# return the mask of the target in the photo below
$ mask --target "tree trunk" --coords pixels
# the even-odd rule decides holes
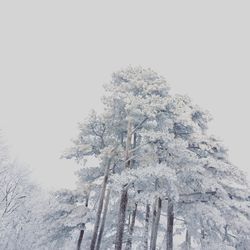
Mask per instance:
[[[135,206],[132,212],[132,217],[130,227],[129,225],[128,239],[126,243],[126,245],[125,250],[131,250],[132,246],[132,240],[134,229],[135,221],[137,210],[137,203],[135,203]]]
[[[132,212],[132,216],[131,223],[129,222],[128,234],[128,238],[126,244],[125,250],[130,250],[132,247],[132,240],[134,229],[135,221],[137,210],[137,203],[135,203],[135,206]],[[133,149],[136,148],[136,133],[134,133],[133,136]],[[130,164],[130,168],[132,168],[135,162],[135,160],[132,160]],[[130,140],[132,139],[131,137]]]
[[[133,149],[137,148],[136,147],[137,141],[137,135],[135,132],[133,135]],[[133,159],[130,164],[131,169],[134,165],[135,163],[135,160]]]
[[[152,244],[154,240],[155,230],[154,232],[155,228],[155,224],[157,212],[156,204],[156,200],[155,200],[153,205],[152,218],[151,234],[150,241],[150,250],[152,249]]]
[[[150,241],[150,250],[151,250],[154,244],[155,233],[156,234],[158,233],[156,232],[155,231],[155,225],[157,214],[157,200],[156,198],[153,205],[152,218],[151,234]],[[156,179],[155,182],[155,191],[157,190],[158,186],[158,179]]]
[[[188,229],[186,230],[185,245],[185,250],[191,250],[191,237],[189,233]]]
[[[125,225],[126,211],[128,200],[128,186],[127,184],[123,186],[120,202],[118,217],[117,230],[116,235],[115,246],[115,250],[121,250],[122,248],[122,244],[124,229]],[[132,135],[131,130],[132,132],[132,126],[130,118],[128,121],[126,146],[125,159],[125,169],[130,167],[130,162],[129,160],[130,156],[130,152]]]
[[[102,237],[104,230],[106,219],[106,217],[108,209],[109,201],[110,193],[110,189],[108,189],[107,192],[105,200],[104,209],[101,223],[100,228],[99,234],[97,240],[97,242],[95,250],[99,250],[100,248]]]
[[[166,249],[169,250],[173,250],[173,232],[174,216],[174,209],[172,200],[169,197],[168,201],[168,205],[167,218],[167,245]]]
[[[125,157],[125,169],[130,167],[131,161],[128,161],[128,160],[130,157],[131,142],[132,136],[131,132],[132,128],[131,120],[129,119],[128,123],[127,132],[126,148]]]
[[[153,220],[154,224],[152,225],[151,240],[150,246],[150,250],[155,250],[156,248],[157,239],[159,223],[160,219],[161,212],[162,202],[161,198],[157,198],[156,205],[156,207],[154,211],[153,210],[153,215],[155,219]]]
[[[150,209],[150,205],[148,204],[147,203],[146,208],[145,220],[144,235],[144,250],[148,250],[148,241],[149,227],[149,223]]]
[[[97,238],[100,222],[102,210],[103,208],[104,199],[107,185],[109,172],[111,161],[111,159],[109,159],[107,166],[105,170],[104,178],[102,188],[99,202],[97,211],[96,220],[95,222],[93,234],[90,247],[90,250],[95,250],[95,246]]]
[[[81,249],[81,245],[84,233],[84,230],[80,230],[80,234],[78,240],[77,246],[77,250],[80,250]]]
[[[88,207],[89,197],[90,193],[88,193],[88,195],[85,201],[85,207]]]
[[[205,249],[205,231],[203,227],[202,226],[201,233],[201,240],[200,238],[201,248],[202,250]]]
[[[126,213],[126,209],[128,201],[128,191],[127,186],[124,186],[122,190],[120,205],[118,217],[117,230],[116,235],[115,246],[115,250],[121,250],[122,248],[123,234],[124,230]]]
[[[223,241],[226,242],[231,242],[230,239],[229,235],[228,234],[228,225],[225,225],[224,228],[224,237]]]
[[[80,250],[81,248],[82,241],[84,233],[84,229],[81,229],[80,232],[77,245],[77,250]],[[87,195],[85,202],[85,207],[88,207],[89,195],[88,193],[88,197]],[[83,228],[85,228],[85,223],[81,224],[83,225]]]

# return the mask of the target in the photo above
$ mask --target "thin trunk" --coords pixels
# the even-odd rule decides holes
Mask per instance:
[[[147,203],[146,208],[145,220],[144,235],[144,250],[148,250],[148,243],[149,227],[149,223],[150,209],[150,205],[148,204]]]
[[[191,237],[189,233],[188,229],[186,230],[185,245],[185,250],[190,250],[191,248]]]
[[[84,233],[84,230],[80,230],[80,234],[78,240],[77,246],[77,250],[80,250],[81,249],[81,245]]]
[[[130,225],[131,215],[130,213],[128,217],[128,223],[127,221],[128,229]]]
[[[133,135],[133,149],[137,148],[136,147],[137,138],[137,134],[135,132]],[[134,166],[135,162],[134,158],[131,162],[130,168],[131,167],[132,168]]]
[[[126,210],[127,205],[128,201],[128,191],[127,186],[124,186],[122,191],[120,205],[118,217],[117,229],[116,236],[115,246],[115,250],[121,250],[122,248],[123,235],[125,222]]]
[[[125,250],[131,250],[132,246],[132,240],[134,229],[135,221],[137,210],[137,203],[135,203],[135,206],[132,212],[132,217],[130,227],[129,225],[128,239],[126,243],[126,245]]]
[[[131,120],[129,120],[128,123],[127,134],[126,149],[125,155],[126,155],[125,159],[126,163],[125,165],[125,169],[130,167],[131,161],[128,161],[128,160],[130,157],[130,152],[129,152],[131,148],[131,142],[132,136],[131,132],[132,128]]]
[[[230,238],[228,234],[228,225],[224,226],[224,237],[223,241],[230,242]]]
[[[160,219],[162,205],[162,201],[161,198],[157,198],[157,203],[156,201],[157,205],[155,206],[157,206],[156,210],[155,210],[153,215],[155,216],[155,220],[152,228],[151,237],[150,250],[155,250],[156,248],[157,239],[159,223]]]
[[[203,227],[202,226],[201,233],[201,237],[200,241],[201,245],[201,249],[205,249],[205,231]]]
[[[124,137],[123,130],[120,135],[120,136],[121,142],[120,140],[122,147],[124,142]]]
[[[94,250],[99,250],[101,245],[101,242],[104,230],[106,219],[106,217],[108,209],[110,194],[110,189],[108,189],[107,192],[105,200],[104,209],[101,223],[100,228],[99,234],[97,240],[96,249]]]
[[[101,215],[103,207],[104,199],[107,185],[109,172],[111,161],[111,159],[109,159],[108,164],[107,164],[104,176],[104,178],[101,193],[99,202],[97,211],[96,220],[95,222],[93,234],[90,247],[90,250],[95,250],[95,246],[97,238],[99,228],[100,224]]]
[[[168,201],[168,205],[167,218],[167,244],[166,249],[169,250],[173,250],[173,233],[174,217],[174,209],[172,200],[169,197]]]
[[[85,207],[88,207],[89,197],[89,193],[85,201]]]
[[[84,233],[85,223],[83,223],[82,226],[83,229],[80,230],[80,232],[77,244],[77,250],[80,250],[81,248],[82,241]],[[90,194],[88,194],[85,201],[85,207],[88,207],[89,195]]]
[[[132,215],[129,214],[128,234],[128,238],[126,244],[125,250],[130,250],[132,247],[132,240],[134,229],[135,220],[137,211],[137,203],[135,203],[135,206],[132,212]],[[131,138],[133,141],[133,149],[137,148],[136,147],[136,141],[137,137],[135,132],[133,135],[133,139]],[[135,162],[135,160],[132,160],[130,163],[130,168],[132,168]],[[132,217],[132,220],[131,218],[129,217]],[[131,221],[129,220],[131,219]]]
[[[156,200],[155,200],[153,205],[152,218],[151,234],[150,241],[150,250],[152,249],[152,244],[154,240],[154,234],[155,224],[157,212],[156,204]]]
[[[201,235],[200,240],[201,249],[205,249],[205,236],[204,223],[202,218],[200,218],[201,233],[200,231]]]
[[[119,209],[118,218],[117,228],[115,244],[115,250],[121,250],[122,248],[122,244],[124,229],[125,225],[126,211],[128,200],[128,186],[126,185],[124,185],[121,196]],[[128,160],[130,157],[130,153],[132,133],[131,134],[132,129],[132,126],[130,118],[128,121],[127,134],[125,158],[125,169],[129,168],[130,166],[130,162],[132,162]]]
[[[201,239],[204,240],[205,238],[205,232],[203,228],[201,231]]]

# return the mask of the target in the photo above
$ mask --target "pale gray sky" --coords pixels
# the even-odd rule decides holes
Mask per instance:
[[[77,132],[77,122],[82,121],[91,108],[101,109],[100,97],[102,93],[102,84],[108,81],[112,72],[130,64],[150,67],[166,77],[174,92],[189,95],[197,104],[210,111],[214,118],[210,131],[222,139],[229,148],[231,161],[250,174],[249,165],[250,120],[249,115],[250,100],[249,95],[250,73],[250,39],[249,32],[250,28],[249,1],[122,1],[50,1],[1,1],[0,6],[0,126],[12,149],[22,162],[29,164],[34,171],[34,178],[47,187],[70,187],[74,182],[73,173],[77,167],[69,161],[59,160],[60,152],[70,145],[70,140]]]

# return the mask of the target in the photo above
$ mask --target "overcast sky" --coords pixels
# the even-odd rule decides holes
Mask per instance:
[[[46,187],[71,187],[75,181],[73,173],[77,168],[72,162],[59,159],[61,152],[70,145],[70,139],[77,134],[77,122],[82,121],[90,109],[101,109],[100,98],[103,92],[102,85],[108,82],[112,72],[129,65],[140,65],[144,67],[150,67],[166,77],[174,92],[189,95],[195,103],[210,111],[215,120],[211,124],[211,132],[221,138],[229,149],[230,157],[233,163],[250,175],[249,164],[250,121],[249,116],[250,100],[249,96],[250,72],[250,18],[248,1],[103,1],[53,1],[44,1],[1,1],[0,6],[0,127],[14,154],[33,169],[33,178]]]

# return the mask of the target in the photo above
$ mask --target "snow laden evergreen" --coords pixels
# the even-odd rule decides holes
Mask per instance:
[[[78,173],[80,182],[88,189],[88,209],[83,208],[84,214],[79,222],[84,224],[84,233],[79,227],[78,249],[89,249],[93,250],[104,249],[126,250],[135,249],[168,249],[245,249],[249,246],[250,224],[250,207],[249,189],[246,179],[239,169],[232,165],[228,159],[227,152],[222,143],[208,133],[209,114],[193,104],[187,96],[172,95],[165,79],[150,69],[128,67],[113,74],[110,84],[105,85],[106,94],[103,98],[104,112],[100,114],[92,111],[86,121],[80,124],[78,137],[73,141],[74,145],[65,153],[64,157],[75,160],[82,165],[82,170]]]
[[[64,158],[75,160],[80,167],[76,174],[77,181],[75,190],[63,189],[47,194],[31,182],[28,172],[20,163],[11,159],[8,154],[8,149],[0,139],[0,249],[9,250],[66,250],[70,249],[85,250],[142,250],[171,249],[186,250],[196,249],[209,250],[248,250],[250,245],[250,191],[246,178],[242,172],[229,161],[227,151],[221,141],[210,135],[208,129],[211,118],[209,114],[196,105],[186,96],[172,94],[166,80],[150,69],[144,69],[140,67],[129,67],[113,74],[110,83],[104,86],[106,93],[102,100],[104,108],[102,113],[91,111],[84,121],[80,123],[78,136],[72,142],[72,147],[63,154]]]

